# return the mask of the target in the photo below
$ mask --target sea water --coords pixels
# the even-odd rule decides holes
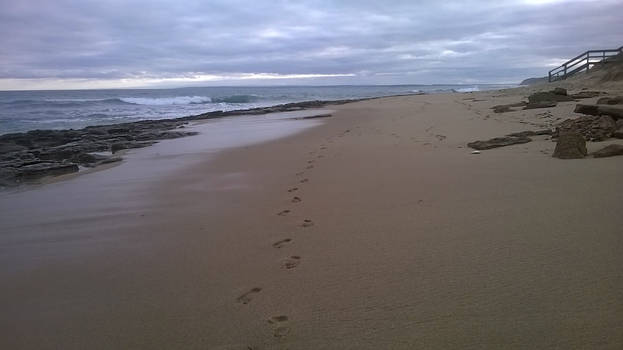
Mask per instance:
[[[508,85],[483,84],[485,85],[406,85],[384,86],[300,86],[278,87],[197,87],[166,89],[130,89],[84,90],[24,91],[0,91],[0,134],[19,132],[37,129],[77,129],[92,125],[101,125],[152,119],[161,119],[181,117],[215,111],[227,111],[272,106],[285,103],[315,100],[338,100],[420,93],[465,92],[513,87]]]

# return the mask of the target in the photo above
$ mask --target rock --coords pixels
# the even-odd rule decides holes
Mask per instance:
[[[5,187],[13,186],[17,184],[16,171],[17,173],[16,169],[7,167],[0,167],[0,186]]]
[[[499,137],[484,141],[475,141],[467,144],[468,147],[478,150],[483,150],[512,145],[516,144],[520,144],[527,143],[533,140],[527,137],[521,137],[507,136],[505,137]]]
[[[553,155],[553,157],[564,159],[576,159],[583,158],[587,155],[586,142],[584,138],[580,133],[574,132],[568,132],[570,133],[565,133],[559,136]]]
[[[503,113],[511,111],[511,110],[510,106],[506,105],[498,105],[492,107],[494,113]]]
[[[525,110],[543,108],[548,108],[555,107],[557,106],[557,102],[553,101],[543,101],[539,102],[534,102],[530,103],[530,101],[523,109]]]
[[[111,128],[106,131],[110,134],[116,134],[129,133],[130,131],[130,129],[126,128]]]
[[[596,116],[599,115],[598,107],[597,105],[593,105],[577,104],[574,110],[575,113],[579,113],[583,114],[592,115]]]
[[[623,119],[623,108],[603,105],[599,105],[598,107],[598,111],[600,115],[606,115],[611,117],[616,120],[618,120]]]
[[[107,164],[121,161],[124,159],[120,157],[109,157],[111,158],[107,158],[102,160],[97,164]]]
[[[94,155],[87,153],[81,153],[74,155],[71,159],[72,162],[80,164],[85,164],[94,163],[98,161],[100,159]]]
[[[525,131],[508,134],[507,136],[522,137],[534,136],[545,135],[552,135],[553,133],[554,132],[550,129],[542,129],[544,130],[530,131]]]
[[[556,102],[573,101],[574,99],[570,96],[558,94],[551,91],[549,92],[540,92],[534,93],[528,96],[528,104],[537,104],[545,102]]]
[[[610,105],[623,104],[623,96],[617,96],[613,97],[603,97],[597,100],[597,104],[605,104]]]
[[[590,141],[603,141],[612,136],[616,129],[616,123],[610,116],[584,116],[574,119],[568,119],[559,124],[554,135],[560,135],[572,132],[578,132],[586,139]]]
[[[501,105],[496,105],[490,108],[493,109],[494,113],[503,113],[507,112],[512,111],[511,107],[521,107],[526,105],[527,104],[525,101],[521,101],[521,102],[509,104]]]
[[[597,116],[600,115],[606,115],[611,117],[616,120],[623,119],[623,107],[615,107],[608,105],[593,105],[577,104],[574,112],[584,114]]]
[[[609,157],[614,156],[623,155],[623,145],[615,144],[611,144],[591,154],[596,158]]]
[[[551,92],[554,94],[563,96],[567,96],[567,90],[563,88],[559,87],[555,87]]]
[[[4,154],[9,153],[22,151],[27,149],[27,147],[10,142],[3,142],[1,143],[0,144],[0,154]]]
[[[72,163],[39,163],[35,164],[23,166],[17,169],[17,176],[23,178],[29,179],[33,178],[37,178],[45,176],[53,176],[77,172],[79,169],[77,165]]]
[[[623,119],[620,119],[616,121],[616,130],[613,132],[612,137],[623,139]]]
[[[142,142],[121,142],[113,143],[111,146],[110,150],[113,154],[121,150],[126,149],[139,148],[146,147],[152,145],[157,142],[153,141],[144,141]]]
[[[579,99],[592,98],[600,95],[604,93],[597,91],[582,91],[580,92],[575,94],[569,95],[574,99]]]

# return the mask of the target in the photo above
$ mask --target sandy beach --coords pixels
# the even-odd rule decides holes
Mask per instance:
[[[557,107],[493,114],[491,106],[524,100],[526,89],[484,92],[392,97],[332,106],[333,116],[290,136],[252,146],[239,147],[197,158],[140,185],[124,188],[127,206],[67,219],[31,221],[24,212],[2,210],[1,280],[0,348],[9,349],[553,349],[620,349],[623,345],[623,238],[622,158],[562,160],[550,157],[556,144],[546,136],[536,136],[528,143],[473,153],[466,143],[522,131],[549,128],[564,119],[579,116],[573,112],[576,102],[561,102]],[[4,195],[1,206],[6,209],[26,191]],[[60,214],[80,206],[78,193],[59,210]],[[589,152],[612,143],[623,144],[623,139],[588,143]]]

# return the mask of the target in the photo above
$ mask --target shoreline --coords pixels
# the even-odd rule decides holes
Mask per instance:
[[[623,342],[623,314],[618,297],[623,286],[621,243],[620,158],[561,160],[551,158],[554,144],[547,135],[534,135],[532,142],[470,154],[469,142],[529,130],[539,130],[572,115],[575,102],[561,102],[556,108],[492,113],[492,105],[515,103],[522,94],[492,92],[392,97],[335,106],[333,117],[299,134],[247,147],[235,147],[180,168],[130,193],[127,207],[113,203],[104,211],[65,221],[57,219],[37,225],[27,220],[11,229],[15,237],[2,236],[0,277],[8,284],[0,293],[6,311],[0,319],[0,328],[8,330],[0,342],[7,348],[155,348],[263,349],[496,348],[618,348]],[[81,205],[70,197],[58,199],[66,205]],[[591,151],[605,142],[590,142]]]
[[[25,132],[0,135],[0,190],[17,186],[23,183],[37,183],[38,179],[77,173],[80,167],[93,168],[121,161],[121,157],[115,155],[118,151],[149,146],[163,140],[197,135],[195,133],[183,130],[188,123],[234,116],[261,115],[273,113],[292,112],[381,98],[384,97],[370,97],[357,99],[295,102],[272,106],[230,111],[217,111],[176,118],[160,119],[102,125],[88,126],[82,129],[44,130],[37,129]],[[416,93],[396,96],[419,95]]]

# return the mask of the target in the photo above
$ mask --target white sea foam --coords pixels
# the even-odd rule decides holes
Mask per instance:
[[[480,91],[479,87],[477,86],[473,86],[471,87],[467,87],[455,89],[453,89],[457,92],[465,93],[466,92],[473,92]]]
[[[150,98],[120,98],[121,101],[129,103],[144,105],[181,105],[196,104],[209,103],[212,101],[210,97],[204,96],[178,96],[174,97]]]

